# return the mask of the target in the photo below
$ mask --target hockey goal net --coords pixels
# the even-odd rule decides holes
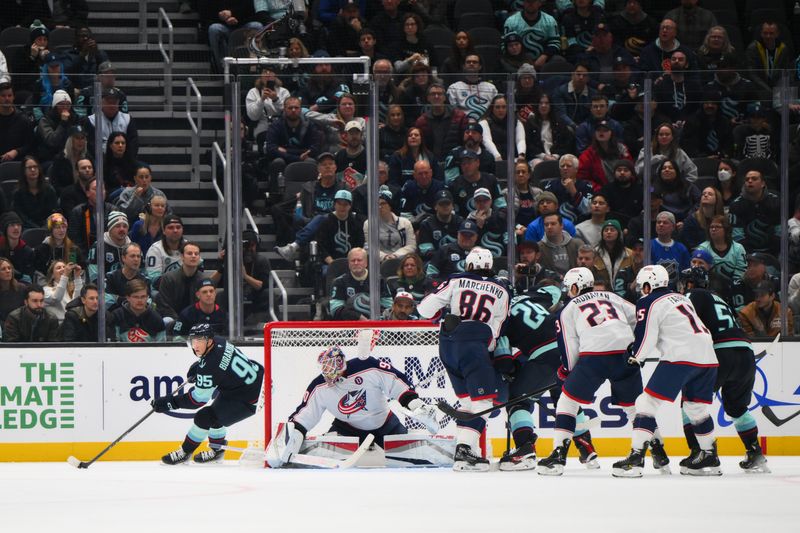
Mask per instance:
[[[389,321],[333,322],[272,322],[265,327],[265,400],[264,404],[265,428],[265,443],[269,441],[278,423],[285,421],[299,404],[308,385],[321,371],[316,361],[319,353],[333,345],[340,345],[348,360],[363,355],[369,355],[392,364],[397,369],[404,372],[422,399],[432,404],[442,399],[456,405],[457,400],[451,388],[443,365],[438,356],[438,328],[429,322],[415,321],[405,322]],[[454,433],[455,425],[452,419],[441,414],[440,433]],[[422,430],[424,426],[411,419],[398,415],[410,430]],[[332,419],[324,419],[312,433],[319,434],[327,430]]]

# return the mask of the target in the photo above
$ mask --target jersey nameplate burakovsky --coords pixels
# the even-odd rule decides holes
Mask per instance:
[[[494,282],[486,281],[479,281],[467,279],[458,279],[458,287],[468,289],[480,290],[488,292],[498,297],[502,297],[504,290]]]
[[[224,371],[228,367],[233,356],[233,349],[234,351],[233,344],[227,343],[223,356],[220,361],[219,368]]]

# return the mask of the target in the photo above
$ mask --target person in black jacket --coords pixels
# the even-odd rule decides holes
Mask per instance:
[[[343,189],[336,192],[333,211],[327,215],[317,230],[315,237],[318,243],[319,256],[327,266],[336,259],[345,257],[352,248],[360,248],[364,246],[365,240],[363,229],[364,219],[351,211],[352,203],[352,194],[348,191]]]
[[[56,341],[59,324],[57,318],[44,308],[44,292],[41,286],[31,285],[26,288],[24,305],[9,314],[4,324],[3,337],[3,342],[49,342]]]
[[[82,287],[80,297],[67,305],[64,321],[61,326],[59,338],[65,342],[96,342],[98,338],[98,328],[97,311],[99,307],[99,294],[98,287],[90,282]]]
[[[166,340],[164,320],[155,307],[148,304],[147,284],[144,280],[134,279],[127,283],[125,294],[127,300],[120,306],[109,314],[107,318],[106,335],[111,341],[133,343],[161,342]]]

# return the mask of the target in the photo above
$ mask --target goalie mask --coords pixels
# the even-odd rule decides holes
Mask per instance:
[[[321,373],[327,384],[332,384],[336,383],[346,370],[346,365],[345,356],[341,349],[336,345],[321,352],[317,359],[321,367]]]

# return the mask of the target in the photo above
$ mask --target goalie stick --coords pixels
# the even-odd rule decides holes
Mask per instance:
[[[147,413],[115,440],[111,443],[91,460],[84,462],[73,456],[68,457],[67,461],[70,465],[80,469],[86,469],[106,453],[137,427],[153,414],[154,414],[156,409],[152,408]],[[190,382],[185,381],[173,392],[178,392]]]
[[[349,458],[343,460],[339,460],[316,456],[303,454],[292,454],[288,462],[292,463],[331,469],[346,469],[354,466],[369,448],[374,440],[374,435],[370,433]],[[253,448],[242,448],[225,445],[209,444],[212,449],[231,451],[238,452],[252,456],[256,455],[261,457],[265,462],[267,457],[267,451]]]
[[[466,421],[474,419],[490,413],[498,409],[521,402],[528,398],[540,395],[549,390],[561,384],[560,380],[546,386],[528,393],[521,395],[504,403],[495,405],[488,409],[474,413],[460,411],[444,401],[439,401],[436,406],[445,414],[457,420]]]

